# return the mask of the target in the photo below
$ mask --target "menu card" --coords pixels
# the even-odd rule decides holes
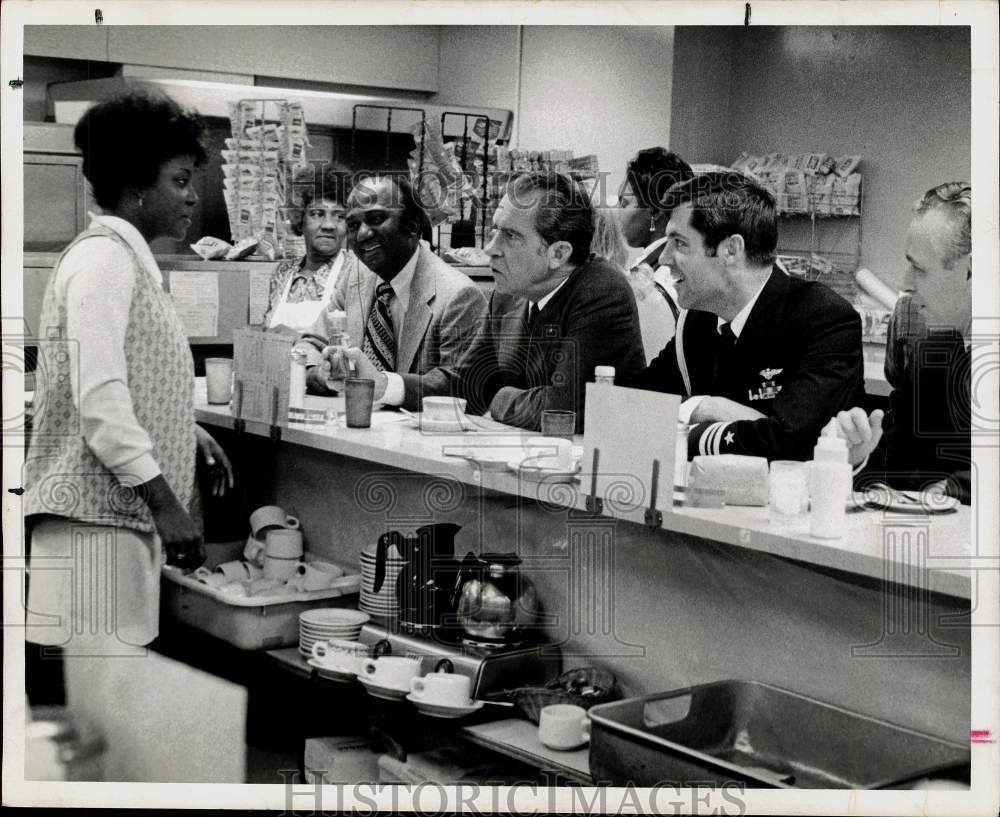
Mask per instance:
[[[652,476],[654,459],[660,462],[655,508],[668,512],[673,506],[674,473],[678,414],[681,396],[600,384],[588,383],[586,388],[584,451],[580,487],[582,493],[602,499],[606,507],[626,509],[647,508],[652,505]],[[596,486],[593,490],[594,458],[595,449],[599,451]]]
[[[218,336],[219,290],[218,273],[213,272],[172,270],[170,274],[169,283],[170,295],[188,337],[214,337]]]
[[[286,427],[289,410],[289,392],[292,337],[276,333],[267,333],[255,328],[234,329],[233,335],[234,351],[234,379],[237,384],[242,384],[242,395],[235,393],[233,401],[233,415],[246,420],[254,420]],[[274,390],[276,386],[278,393],[276,412],[274,404]]]

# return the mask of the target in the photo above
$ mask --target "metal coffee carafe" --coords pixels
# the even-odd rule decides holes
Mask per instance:
[[[517,640],[531,635],[540,618],[541,609],[534,585],[518,569],[521,561],[515,553],[485,553],[479,556],[469,552],[463,561],[456,582],[455,608],[457,621],[467,635],[477,640],[500,642]]]
[[[394,531],[382,535],[378,540],[373,588],[376,593],[380,591],[385,579],[388,546],[394,545],[406,563],[400,570],[396,583],[396,592],[399,609],[399,623],[423,630],[439,627],[443,617],[453,612],[453,593],[459,564],[454,555],[454,539],[461,526],[447,523],[419,527],[411,538]]]

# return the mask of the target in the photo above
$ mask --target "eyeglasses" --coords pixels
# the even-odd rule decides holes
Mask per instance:
[[[930,203],[935,198],[945,203],[958,202],[971,206],[971,184],[964,182],[948,182],[930,189],[923,195],[919,203],[921,207]]]

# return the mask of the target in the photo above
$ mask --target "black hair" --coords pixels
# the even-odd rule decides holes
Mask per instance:
[[[350,171],[334,166],[325,166],[318,184],[305,181],[311,173],[315,175],[315,170],[310,170],[308,166],[304,169],[305,175],[296,178],[293,182],[293,196],[297,201],[296,205],[288,208],[289,223],[294,234],[301,236],[306,209],[315,201],[327,200],[345,206],[351,187],[351,176]]]
[[[651,147],[639,151],[627,164],[626,178],[634,194],[642,207],[661,212],[668,210],[664,205],[666,192],[676,184],[686,182],[695,176],[689,164],[675,153],[662,147]]]
[[[133,91],[95,104],[84,113],[74,129],[74,143],[83,156],[83,173],[90,183],[95,200],[102,209],[111,210],[119,204],[123,190],[128,187],[143,189],[155,185],[163,164],[177,157],[192,156],[198,166],[206,160],[203,138],[205,128],[203,121],[196,113],[185,110],[169,97],[159,92]]]
[[[564,174],[553,172],[533,172],[519,175],[510,180],[505,191],[514,206],[524,206],[532,194],[538,195],[534,227],[548,245],[562,240],[570,243],[572,250],[569,261],[575,264],[583,263],[589,256],[595,228],[595,219],[593,206],[587,193],[573,180]]]
[[[720,171],[700,174],[686,182],[674,186],[665,196],[665,203],[672,209],[685,203],[692,204],[691,226],[702,235],[706,249],[714,254],[722,240],[738,234],[743,238],[747,260],[756,267],[774,264],[777,241],[777,216],[775,200],[771,193],[742,173]]]
[[[373,185],[383,180],[387,180],[394,186],[394,192],[391,198],[391,205],[401,207],[400,222],[404,225],[408,223],[413,227],[416,235],[433,245],[433,234],[430,219],[422,203],[418,197],[412,185],[404,174],[392,174],[388,173],[380,175],[365,175],[356,179],[356,184]]]

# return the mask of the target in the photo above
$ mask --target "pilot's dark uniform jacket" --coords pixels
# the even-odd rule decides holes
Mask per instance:
[[[682,395],[685,399],[699,394],[725,397],[766,414],[764,419],[726,422],[702,422],[691,427],[688,438],[689,456],[734,453],[777,459],[811,460],[816,442],[825,424],[841,410],[861,404],[864,394],[861,318],[846,300],[821,284],[791,277],[774,267],[735,344],[727,323],[720,330],[716,314],[695,310],[682,310],[675,337],[641,374],[623,385]]]

